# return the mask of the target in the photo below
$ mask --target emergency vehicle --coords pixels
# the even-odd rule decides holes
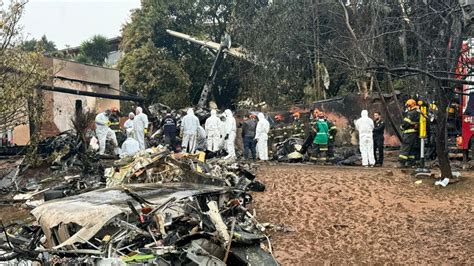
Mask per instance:
[[[470,148],[474,148],[472,145],[474,132],[474,85],[467,85],[466,84],[458,88],[458,92],[461,92],[461,105],[459,109],[460,115],[461,133],[457,140],[458,147],[462,148],[463,154],[464,161],[468,160]],[[474,77],[472,72],[472,68],[474,64],[474,38],[463,41],[461,54],[458,61],[458,66],[456,70],[456,79],[464,79],[470,81],[474,81]]]

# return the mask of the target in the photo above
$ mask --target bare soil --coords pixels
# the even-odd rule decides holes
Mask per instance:
[[[295,232],[271,232],[273,251],[278,261],[284,265],[310,265],[326,263],[338,264],[359,263],[380,263],[427,264],[456,263],[474,264],[474,173],[463,172],[465,179],[461,182],[442,188],[434,185],[434,179],[423,179],[422,184],[415,184],[416,178],[397,169],[379,168],[344,167],[287,164],[261,167],[257,176],[268,187],[264,193],[254,193],[254,197],[258,220],[278,224],[283,224],[295,230]]]
[[[277,165],[263,165],[256,176],[267,185],[264,193],[254,193],[254,205],[258,220],[291,227],[295,232],[271,232],[273,251],[278,261],[284,265],[310,265],[326,263],[338,264],[369,263],[438,264],[474,264],[474,172],[462,172],[464,181],[443,188],[433,185],[434,179],[423,179],[421,184],[415,184],[416,179],[403,171],[391,168],[373,168],[307,165],[299,164],[281,164]],[[0,204],[0,219],[6,224],[29,217],[29,210],[18,204]],[[32,170],[27,176],[48,177],[51,173],[44,169],[40,171]],[[0,169],[10,166],[0,164]]]

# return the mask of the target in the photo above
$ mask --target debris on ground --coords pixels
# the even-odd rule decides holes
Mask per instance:
[[[252,198],[246,191],[232,187],[216,186],[183,182],[162,184],[130,184],[96,190],[82,194],[44,203],[36,208],[32,212],[39,226],[23,226],[8,240],[11,246],[4,246],[8,259],[20,257],[24,259],[39,260],[45,263],[51,263],[60,258],[62,263],[98,263],[103,260],[120,258],[119,265],[130,262],[165,264],[169,265],[195,263],[199,265],[210,263],[214,265],[225,265],[225,257],[228,264],[278,265],[271,254],[262,250],[262,245],[269,243],[263,225],[246,209]],[[0,260],[5,260],[5,254]]]
[[[435,184],[435,185],[439,185],[443,187],[446,187],[449,183],[450,179],[448,178],[444,178],[444,179],[436,181]]]
[[[17,189],[18,191],[18,184],[20,176],[19,176],[24,159],[24,157],[22,157],[17,159],[11,160],[11,161],[8,166],[1,170],[0,175],[1,179],[0,180],[0,193],[7,193],[13,188]]]
[[[279,265],[273,256],[267,228],[291,231],[287,227],[258,222],[254,213],[249,212],[248,206],[252,201],[251,191],[264,191],[265,185],[259,182],[254,175],[256,164],[206,155],[205,153],[189,154],[173,153],[167,148],[159,145],[131,156],[107,163],[88,154],[77,145],[83,145],[70,131],[47,139],[43,144],[44,161],[49,165],[50,177],[39,179],[29,178],[19,179],[23,160],[19,160],[15,165],[15,170],[2,179],[11,197],[10,201],[32,209],[31,213],[37,222],[14,223],[3,226],[0,237],[0,261],[18,262],[22,260],[37,261],[46,264],[104,264],[123,265],[133,263],[149,263],[161,265],[224,265],[228,264],[269,265]],[[92,171],[87,167],[102,168],[106,164],[110,165],[102,172]]]

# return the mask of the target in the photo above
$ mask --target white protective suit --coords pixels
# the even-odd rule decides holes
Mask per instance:
[[[257,154],[259,159],[263,161],[268,160],[268,134],[270,129],[270,125],[269,123],[265,118],[263,113],[259,113],[258,116],[258,122],[256,128],[256,133],[255,138],[257,141]]]
[[[95,116],[96,130],[96,135],[99,142],[99,154],[102,155],[105,153],[106,143],[107,140],[111,140],[113,144],[117,149],[118,145],[115,132],[109,127],[109,119],[104,111]]]
[[[218,151],[221,139],[221,134],[220,130],[222,125],[221,120],[217,117],[217,113],[215,109],[211,110],[211,115],[208,119],[207,117],[205,124],[205,128],[207,136],[207,150],[214,152]]]
[[[183,135],[182,142],[182,150],[183,152],[194,153],[196,148],[196,144],[198,131],[198,127],[200,126],[199,119],[195,116],[192,108],[188,108],[187,115],[184,116],[181,122],[181,131]]]
[[[137,107],[136,110],[136,115],[133,121],[135,138],[139,143],[140,147],[140,150],[144,150],[146,149],[145,142],[145,132],[148,128],[148,119],[147,115],[143,113],[143,111],[141,107]]]
[[[134,127],[134,119],[135,115],[132,111],[130,114],[129,112],[129,119],[126,120],[124,124],[124,128],[127,132],[127,136],[129,136],[129,135],[134,138],[135,138]],[[129,129],[131,129],[131,131],[129,134]]]
[[[120,157],[122,158],[128,156],[132,156],[136,154],[136,153],[140,151],[139,142],[130,136],[123,142],[121,149],[121,152]]]
[[[236,126],[236,122],[235,118],[234,118],[231,110],[227,109],[226,109],[224,113],[226,118],[224,125],[225,133],[224,138],[225,144],[225,148],[228,154],[228,157],[236,157],[235,150]]]
[[[373,148],[373,134],[374,124],[372,119],[368,117],[368,111],[363,109],[361,113],[361,117],[355,123],[356,128],[359,133],[359,144],[362,160],[362,166],[374,165],[375,163]]]

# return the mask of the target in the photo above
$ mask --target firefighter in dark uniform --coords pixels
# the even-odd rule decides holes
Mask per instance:
[[[438,109],[435,103],[431,103],[429,106],[428,116],[427,123],[427,136],[428,142],[427,149],[426,158],[432,160],[436,159],[437,156],[436,151],[437,122],[437,118],[436,113]]]
[[[162,120],[160,126],[161,126],[163,130],[164,140],[165,144],[173,151],[175,152],[177,151],[176,146],[176,141],[177,131],[178,131],[176,119],[174,118],[170,112],[167,112],[165,116]]]
[[[315,123],[316,114],[320,112],[320,111],[316,109],[317,110],[311,110],[308,125],[308,129],[306,134],[307,136],[303,144],[301,149],[299,151],[302,155],[306,154],[307,150],[312,146],[316,133],[314,130],[313,124]]]
[[[120,118],[121,116],[119,111],[117,107],[113,107],[110,111],[111,111],[109,118],[109,123],[110,121],[109,127],[115,132],[118,144],[119,144],[119,147],[126,139],[126,133],[125,135],[120,127]]]
[[[414,161],[416,153],[418,139],[418,135],[419,119],[420,114],[415,100],[409,99],[406,103],[407,111],[405,112],[403,121],[401,125],[402,134],[402,142],[399,157],[400,166],[403,167],[411,166]]]
[[[381,116],[380,112],[374,112],[374,127],[373,131],[374,153],[374,157],[376,162],[375,165],[377,166],[381,166],[383,165],[384,155],[384,132],[385,126],[384,122],[381,118]]]
[[[326,116],[325,120],[327,121],[329,130],[328,143],[328,161],[333,160],[334,158],[335,141],[335,137],[337,132],[337,128],[334,123],[328,120]]]
[[[295,112],[292,116],[293,116],[293,123],[291,127],[291,137],[294,138],[304,138],[305,134],[305,124],[302,120],[301,118],[301,114],[299,112]]]

